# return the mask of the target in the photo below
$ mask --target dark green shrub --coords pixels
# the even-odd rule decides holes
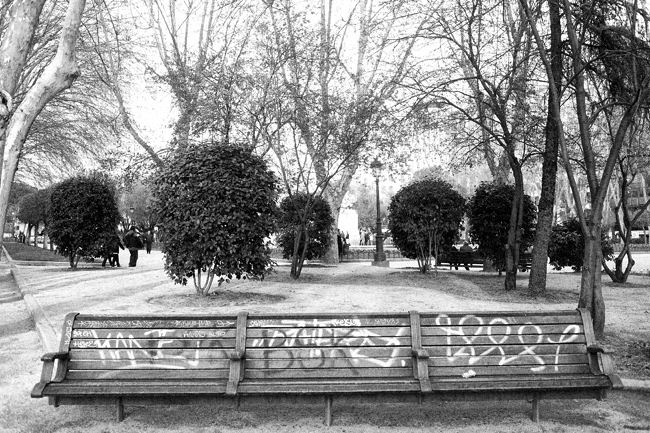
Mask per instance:
[[[427,178],[402,188],[392,199],[389,208],[389,229],[392,234],[394,244],[405,257],[418,260],[420,271],[424,273],[430,268],[432,256],[437,257],[439,252],[451,247],[461,225],[465,206],[465,199],[445,181],[434,178]]]
[[[165,271],[176,284],[186,285],[189,277],[193,277],[197,293],[207,295],[216,275],[220,284],[233,278],[252,277],[263,278],[271,266],[269,235],[276,230],[276,178],[261,158],[253,154],[251,150],[239,147],[215,145],[196,145],[173,157],[157,174],[153,187],[153,200],[152,207],[157,217],[158,232],[163,242],[162,248],[165,258]]]
[[[570,266],[574,271],[579,272],[583,266],[584,251],[585,245],[584,238],[578,218],[571,218],[553,227],[549,243],[548,252],[549,260],[554,269],[559,270]],[[613,246],[607,237],[606,233],[601,233],[601,245],[603,256],[606,260],[610,260],[613,256]]]
[[[479,253],[491,261],[497,270],[505,270],[505,246],[508,241],[508,233],[510,225],[511,206],[513,201],[515,190],[514,185],[482,182],[477,188],[475,193],[469,201],[467,214],[469,223],[469,234],[473,243],[479,244]],[[521,236],[520,253],[524,251],[534,243],[534,227],[536,216],[536,208],[530,196],[524,194],[523,211],[523,218],[521,230]]]
[[[69,258],[71,267],[75,267],[80,257],[99,255],[97,250],[103,236],[114,232],[120,219],[115,197],[115,192],[110,186],[93,176],[77,176],[62,182],[54,186],[51,191],[48,221],[48,233],[52,241],[57,247],[57,252]]]
[[[306,193],[298,193],[290,197],[286,197],[281,201],[279,209],[278,228],[279,233],[278,244],[282,251],[283,258],[289,259],[295,255],[302,256],[304,251],[304,259],[311,260],[322,257],[326,254],[332,241],[330,230],[334,222],[330,206],[327,201],[318,196],[315,197]],[[299,243],[295,245],[295,240],[299,235]],[[293,250],[296,245],[297,250]]]

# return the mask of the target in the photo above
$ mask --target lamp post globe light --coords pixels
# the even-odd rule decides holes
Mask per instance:
[[[386,259],[386,256],[383,250],[383,235],[381,223],[380,210],[379,185],[379,178],[381,174],[382,163],[377,159],[375,159],[370,166],[373,175],[376,181],[376,199],[377,213],[376,236],[376,250],[372,264],[374,266],[389,267],[389,263]]]

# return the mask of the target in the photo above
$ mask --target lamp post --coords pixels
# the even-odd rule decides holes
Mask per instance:
[[[381,173],[382,163],[376,158],[371,164],[372,173],[376,181],[376,197],[377,213],[376,236],[376,250],[372,266],[388,267],[390,263],[386,260],[386,256],[383,250],[383,236],[381,223],[380,210],[379,185],[379,178]]]

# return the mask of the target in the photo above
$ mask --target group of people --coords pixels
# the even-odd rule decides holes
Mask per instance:
[[[116,232],[111,236],[104,248],[104,259],[101,266],[105,267],[108,260],[110,267],[120,267],[119,256],[120,249],[128,249],[130,254],[129,267],[135,267],[137,264],[139,250],[146,247],[147,254],[150,254],[153,241],[153,235],[149,232],[140,233],[135,226],[131,226],[128,231],[124,234],[123,241]]]

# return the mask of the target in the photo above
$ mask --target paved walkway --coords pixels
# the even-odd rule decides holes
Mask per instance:
[[[67,263],[51,266],[29,266],[3,259],[0,265],[0,278],[4,275],[12,274],[29,311],[34,320],[39,337],[46,352],[57,351],[60,337],[60,329],[65,314],[71,311],[122,313],[150,312],[149,305],[152,295],[179,290],[166,275],[163,269],[163,255],[158,251],[152,251],[151,255],[141,252],[137,267],[133,268],[125,267],[128,263],[128,254],[121,254],[123,266],[119,268],[102,268],[99,263],[80,263],[78,271],[69,271]],[[624,386],[629,389],[637,389],[650,390],[650,381],[635,380],[623,378]],[[638,255],[637,265],[644,269],[650,269],[650,254]],[[413,267],[416,263],[408,261],[395,261],[390,267]],[[186,291],[192,297],[192,290],[189,286]],[[365,267],[370,264],[358,264]]]

